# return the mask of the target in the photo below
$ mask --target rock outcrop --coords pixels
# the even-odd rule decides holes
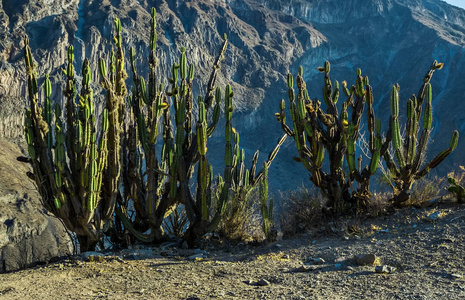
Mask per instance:
[[[436,74],[432,82],[434,98],[433,144],[428,148],[430,158],[446,147],[453,129],[458,129],[465,137],[465,78],[462,73],[465,66],[465,11],[437,0],[333,0],[293,0],[193,0],[179,1],[93,0],[87,1],[41,0],[33,1],[1,1],[0,14],[0,115],[10,114],[11,108],[17,114],[25,102],[25,84],[22,57],[22,36],[28,33],[40,76],[51,73],[55,101],[61,101],[60,68],[65,63],[66,47],[69,42],[75,46],[78,65],[87,56],[93,66],[93,78],[98,78],[96,64],[98,57],[104,57],[110,52],[114,16],[120,17],[123,25],[123,36],[127,49],[134,46],[140,58],[148,57],[147,46],[149,35],[149,10],[153,5],[158,10],[158,54],[162,78],[167,78],[171,64],[177,61],[182,46],[187,47],[188,59],[196,64],[197,82],[206,82],[210,67],[219,48],[222,34],[227,33],[230,43],[220,78],[220,84],[232,83],[236,111],[233,122],[241,134],[241,145],[250,159],[257,147],[263,152],[269,151],[282,132],[273,115],[281,98],[287,98],[284,77],[289,70],[295,74],[299,65],[304,66],[311,98],[322,98],[323,77],[315,70],[326,60],[332,61],[332,79],[354,81],[356,68],[360,67],[370,78],[370,83],[374,88],[376,109],[383,122],[383,131],[386,131],[389,107],[388,96],[392,84],[399,83],[401,87],[401,108],[406,110],[406,102],[410,95],[417,92],[425,72],[434,59],[445,63],[445,68]],[[307,172],[290,158],[297,153],[288,140],[270,170],[270,188],[283,190],[295,188],[308,180]],[[438,169],[443,174],[454,166],[465,163],[465,143],[462,138],[456,150]],[[222,166],[223,140],[209,143],[210,153],[214,155],[210,160],[215,165]],[[138,65],[141,74],[146,72],[146,64],[139,58]],[[196,90],[203,89],[205,84],[196,85]]]
[[[16,161],[16,158],[22,154],[16,145],[0,139],[0,272],[15,270],[36,264],[46,262],[54,257],[72,254],[73,248],[70,238],[60,221],[46,212],[42,205],[34,183],[25,176],[26,172],[31,171],[30,165]]]

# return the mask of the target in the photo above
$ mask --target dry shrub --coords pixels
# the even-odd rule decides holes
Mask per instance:
[[[189,222],[185,209],[183,205],[178,205],[174,211],[164,220],[163,225],[164,230],[168,235],[173,236],[182,237],[187,229]]]
[[[368,206],[366,207],[364,212],[367,216],[372,217],[377,217],[382,215],[385,214],[390,204],[390,200],[392,197],[392,193],[388,192],[374,192],[371,197]]]
[[[405,202],[404,206],[422,206],[422,204],[431,200],[438,198],[441,191],[445,190],[448,181],[443,178],[435,176],[434,177],[428,178],[425,177],[415,182],[411,190],[411,196],[409,200]]]
[[[258,189],[254,189],[245,197],[238,197],[237,195],[231,194],[224,213],[220,222],[218,230],[221,235],[232,240],[242,240],[247,241],[260,239],[260,232],[261,230],[258,211]]]
[[[303,186],[296,191],[291,191],[285,194],[280,192],[279,199],[280,207],[279,212],[280,226],[284,237],[293,235],[293,234],[305,232],[314,227],[320,225],[323,220],[323,209],[325,205],[325,201],[318,190],[314,188],[310,189]]]

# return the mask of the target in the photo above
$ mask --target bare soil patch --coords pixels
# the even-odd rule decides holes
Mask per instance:
[[[465,206],[442,205],[436,208],[414,209],[402,209],[392,215],[361,221],[346,219],[331,223],[320,230],[267,245],[249,245],[211,239],[203,242],[198,250],[184,249],[177,244],[169,243],[155,247],[138,247],[111,253],[104,257],[91,256],[87,258],[80,256],[67,258],[50,264],[0,275],[0,299],[465,299],[465,268],[463,260],[465,256]],[[360,265],[355,262],[354,256],[374,253],[376,257],[374,264]],[[376,266],[387,265],[394,271],[389,274],[376,272]]]

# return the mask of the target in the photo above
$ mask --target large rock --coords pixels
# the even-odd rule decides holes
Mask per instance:
[[[31,170],[28,164],[19,162],[15,159],[22,154],[17,146],[4,140],[0,140],[0,272],[15,270],[48,261],[53,257],[71,254],[73,249],[71,240],[59,220],[47,213],[40,202],[39,195],[33,182],[26,176],[26,172]]]

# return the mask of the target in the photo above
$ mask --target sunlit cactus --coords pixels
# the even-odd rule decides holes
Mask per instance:
[[[72,47],[68,47],[68,61],[66,69],[62,71],[66,77],[66,83],[64,94],[66,100],[66,113],[63,120],[62,110],[59,104],[55,105],[54,115],[51,102],[52,86],[47,75],[44,87],[46,93],[42,110],[39,105],[35,65],[32,59],[31,51],[26,36],[25,43],[25,58],[30,105],[26,113],[25,130],[29,153],[34,172],[34,177],[45,207],[61,219],[68,229],[76,233],[80,246],[81,251],[93,250],[95,246],[101,237],[104,224],[112,219],[112,215],[106,215],[102,208],[109,206],[101,188],[102,176],[106,169],[107,163],[106,155],[107,151],[108,111],[104,109],[101,128],[97,127],[91,86],[91,76],[88,60],[84,60],[82,68],[82,87],[77,99],[76,85],[74,74],[74,56]]]
[[[384,159],[389,170],[393,182],[394,196],[393,202],[397,205],[404,203],[409,200],[410,196],[409,192],[414,182],[425,176],[432,169],[441,163],[455,148],[458,142],[459,135],[457,130],[453,131],[449,147],[440,153],[428,163],[422,167],[431,130],[433,117],[432,96],[432,88],[430,82],[434,71],[442,68],[444,64],[434,61],[425,76],[417,96],[413,95],[407,102],[407,122],[405,130],[405,139],[402,140],[398,118],[399,116],[399,98],[398,94],[400,87],[396,84],[391,91],[391,133],[387,136],[392,138],[392,143],[395,154],[395,163],[389,152],[384,152]],[[419,120],[424,106],[423,118],[422,122]],[[420,134],[420,122],[422,129]]]
[[[374,115],[372,90],[367,76],[363,76],[359,68],[356,72],[356,84],[348,90],[346,81],[342,82],[342,89],[347,98],[340,113],[336,105],[340,97],[340,86],[338,82],[332,83],[329,75],[330,69],[330,62],[325,62],[324,66],[317,69],[324,74],[323,98],[326,105],[326,113],[321,107],[320,101],[310,99],[303,76],[303,68],[300,67],[296,80],[298,92],[296,96],[294,89],[294,81],[292,75],[288,74],[287,78],[289,109],[293,125],[292,129],[286,124],[285,105],[284,99],[280,103],[280,112],[275,114],[284,132],[294,139],[299,156],[295,160],[300,161],[311,174],[311,180],[328,200],[328,206],[337,211],[342,211],[354,205],[362,208],[368,204],[371,194],[369,190],[369,180],[378,167],[379,158],[388,146],[383,147],[380,134],[380,124]],[[367,120],[369,139],[370,162],[365,168],[361,169],[361,162],[362,158],[356,159],[357,143],[365,104],[367,104]],[[358,188],[351,193],[350,188],[354,180],[359,183]],[[346,158],[349,171],[348,175],[344,170],[344,157]]]
[[[261,213],[263,221],[263,230],[267,241],[272,242],[273,240],[272,230],[274,222],[273,217],[273,210],[274,208],[273,203],[273,199],[268,199],[268,166],[266,161],[263,166],[262,172],[263,174],[263,178],[260,182],[259,190],[260,196],[260,205]]]
[[[166,92],[156,79],[157,60],[155,56],[156,38],[156,11],[152,9],[150,56],[149,57],[149,80],[145,80],[138,74],[135,64],[135,50],[130,51],[130,58],[135,88],[133,89],[131,103],[131,114],[127,136],[128,141],[123,153],[127,157],[124,169],[125,175],[123,201],[117,205],[117,215],[127,229],[137,238],[143,241],[159,240],[163,237],[162,222],[179,204],[183,204],[190,224],[185,239],[193,239],[211,230],[218,224],[224,205],[219,205],[216,212],[211,210],[212,185],[213,173],[207,159],[207,139],[212,135],[220,116],[221,91],[216,89],[216,80],[228,41],[224,40],[223,45],[212,69],[205,97],[198,97],[197,105],[199,110],[194,124],[194,101],[193,94],[194,64],[189,65],[185,48],[181,48],[179,61],[171,66],[170,87]],[[136,213],[133,221],[125,214],[129,201],[133,201]],[[196,165],[197,165],[196,193],[192,194],[189,188]],[[163,143],[159,160],[156,148],[160,128],[163,135]],[[223,185],[225,190],[221,198],[225,204],[228,195],[229,187],[227,179]],[[136,163],[144,153],[146,171],[140,170],[144,165]],[[212,121],[208,123],[208,116],[213,104]],[[150,234],[142,234],[146,229],[150,229]],[[138,132],[137,135],[130,132]],[[136,146],[139,142],[141,147]]]

